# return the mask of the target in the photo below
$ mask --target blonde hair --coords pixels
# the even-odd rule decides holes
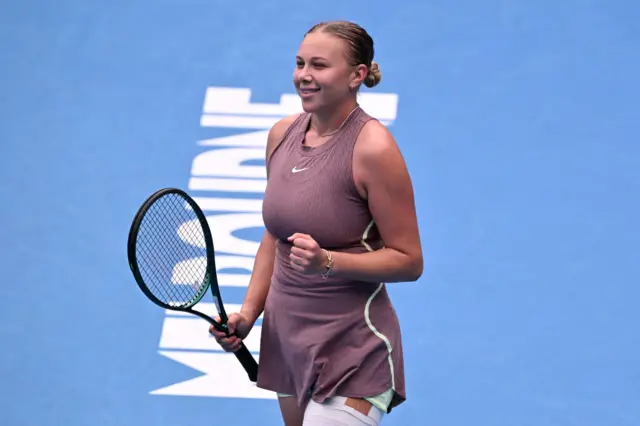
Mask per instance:
[[[382,76],[378,63],[373,60],[374,56],[374,44],[373,40],[366,30],[356,23],[345,21],[331,21],[327,22],[321,22],[313,26],[305,35],[314,32],[325,32],[331,34],[340,38],[347,42],[349,56],[351,65],[356,66],[363,63],[368,68],[368,72],[363,84],[370,88],[375,86],[380,83]]]

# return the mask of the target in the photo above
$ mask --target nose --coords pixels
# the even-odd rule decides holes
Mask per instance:
[[[295,74],[296,79],[301,82],[308,83],[312,81],[313,77],[311,73],[309,68],[305,66],[306,67],[298,68],[296,69]]]

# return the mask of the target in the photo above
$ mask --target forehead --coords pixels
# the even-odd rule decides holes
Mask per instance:
[[[337,60],[344,59],[345,53],[345,45],[343,40],[328,33],[317,32],[308,34],[301,43],[298,50],[298,55],[304,59],[309,59],[313,57],[321,57],[330,60]]]

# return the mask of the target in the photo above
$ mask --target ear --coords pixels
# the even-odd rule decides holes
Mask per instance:
[[[353,72],[352,72],[350,85],[353,87],[357,87],[361,85],[366,77],[368,73],[368,69],[366,65],[362,64],[358,64],[355,68]]]

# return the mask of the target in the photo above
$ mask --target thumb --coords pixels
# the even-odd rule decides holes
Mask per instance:
[[[288,241],[292,242],[293,241],[298,238],[305,239],[309,239],[311,238],[309,235],[301,233],[294,233],[294,234],[289,237],[288,236]]]
[[[228,329],[230,334],[234,334],[238,323],[240,319],[240,316],[235,313],[233,313],[228,317],[227,326]]]

